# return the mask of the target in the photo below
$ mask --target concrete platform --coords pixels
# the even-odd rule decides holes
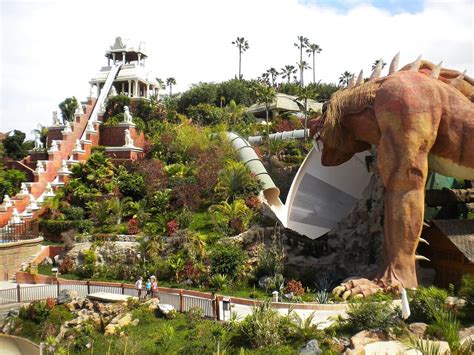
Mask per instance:
[[[93,293],[86,296],[91,300],[95,300],[103,302],[126,302],[128,298],[132,298],[138,300],[138,297],[131,296],[127,295],[118,294],[105,292],[96,292],[98,293]]]

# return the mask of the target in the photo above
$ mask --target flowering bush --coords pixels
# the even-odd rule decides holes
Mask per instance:
[[[304,293],[304,289],[301,282],[296,280],[291,280],[289,281],[288,282],[285,291],[287,293],[291,293],[295,296],[302,296]]]
[[[179,228],[179,225],[177,221],[173,219],[166,223],[166,229],[168,236],[170,236],[174,235]]]
[[[127,233],[130,235],[134,235],[138,233],[139,231],[138,224],[138,220],[137,218],[133,218],[129,220],[127,226]]]
[[[245,205],[246,203],[247,207],[254,209],[258,209],[260,206],[261,205],[260,200],[258,197],[259,196],[249,196],[245,201]]]

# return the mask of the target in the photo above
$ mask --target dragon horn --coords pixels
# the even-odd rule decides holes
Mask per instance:
[[[465,74],[466,74],[467,70],[465,70],[465,71],[456,77],[455,79],[451,80],[450,85],[457,87],[463,82]]]
[[[422,56],[420,55],[411,65],[409,70],[412,71],[416,71],[416,73],[419,69],[421,65]]]
[[[379,78],[381,75],[382,67],[383,63],[381,59],[380,59],[377,64],[375,68],[369,79],[369,81]]]
[[[387,75],[390,75],[395,72],[397,71],[399,63],[400,53],[399,51],[393,58],[389,68],[389,74]]]
[[[443,61],[442,61],[432,69],[431,76],[433,78],[438,79],[438,78],[440,74],[441,68]]]
[[[363,74],[363,70],[361,70],[358,77],[355,85],[357,86],[363,83],[364,79]]]
[[[423,238],[419,238],[419,242],[424,243],[428,245],[430,245],[430,244],[427,240]]]
[[[420,255],[415,255],[415,260],[429,261],[431,260],[426,257],[421,255]]]
[[[353,74],[350,81],[349,82],[347,86],[347,88],[351,88],[355,86],[356,81],[355,79],[355,75]]]

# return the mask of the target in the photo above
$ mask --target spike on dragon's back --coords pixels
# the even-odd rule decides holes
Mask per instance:
[[[448,69],[442,67],[442,61],[437,65],[426,60],[423,60],[421,54],[415,61],[402,67],[399,71],[416,71],[441,81],[456,88],[465,96],[474,103],[474,80],[466,75],[466,70],[462,73],[456,70]],[[379,59],[368,81],[373,81],[381,78],[381,75],[383,67],[383,61]],[[364,83],[363,69],[361,71],[356,81],[353,76],[346,88],[348,89],[359,86]],[[391,75],[397,71],[400,58],[400,52],[398,52],[392,60],[389,69],[388,75]]]

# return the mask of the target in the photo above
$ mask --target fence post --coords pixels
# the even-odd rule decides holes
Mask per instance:
[[[19,304],[21,301],[21,295],[20,284],[18,284],[17,287],[17,300]]]
[[[90,292],[90,282],[88,279],[86,285],[87,283],[87,293],[89,296]]]
[[[213,292],[211,293],[211,297],[212,303],[211,301],[212,308],[212,312],[214,320],[217,320],[217,316],[216,303],[216,297],[215,292]]]
[[[123,296],[124,294],[124,283],[121,283],[121,290]]]
[[[184,308],[184,303],[183,290],[180,290],[179,293],[180,298],[180,302],[179,311],[182,312],[183,312]]]
[[[219,301],[219,297],[216,297],[215,300],[216,317],[216,320],[219,321],[220,319],[220,312]]]

